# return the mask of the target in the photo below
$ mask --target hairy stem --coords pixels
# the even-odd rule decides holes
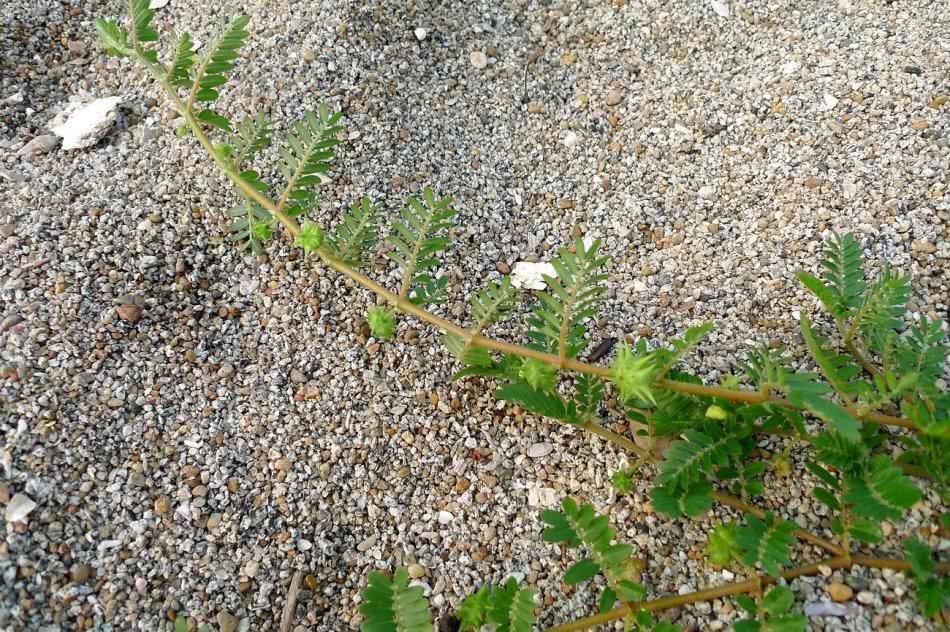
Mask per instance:
[[[681,595],[668,596],[636,604],[637,608],[653,612],[734,595],[749,593],[776,582],[778,578],[767,575],[760,575],[744,581],[723,584],[715,587]],[[904,560],[878,558],[854,555],[850,559],[840,556],[828,558],[820,562],[791,569],[780,573],[779,577],[786,580],[819,574],[825,567],[835,569],[848,569],[857,566],[905,571],[910,569],[910,564]],[[608,612],[576,620],[572,622],[547,628],[546,632],[579,632],[623,618],[629,611],[625,605]],[[950,570],[950,562],[937,563],[937,568],[941,573]]]
[[[375,281],[336,258],[324,247],[315,251],[330,267],[378,295],[400,311],[413,316],[445,332],[455,334],[473,346],[542,361],[559,368],[606,378],[612,376],[610,368],[538,351],[484,336],[438,316],[419,306],[413,304],[406,298],[403,286],[399,294],[393,293]],[[300,225],[276,204],[240,176],[224,157],[219,156],[191,110],[182,102],[174,88],[154,68],[148,67],[165,90],[174,106],[183,116],[201,145],[246,198],[255,202],[274,216],[294,239],[300,234]],[[734,402],[758,404],[765,403],[793,409],[798,408],[786,399],[768,396],[757,390],[731,389],[661,379],[655,382],[655,386],[662,389],[700,396],[719,398]],[[917,426],[907,419],[876,413],[868,413],[861,418],[867,422],[898,426],[916,430]],[[847,410],[852,416],[860,412],[850,406]]]

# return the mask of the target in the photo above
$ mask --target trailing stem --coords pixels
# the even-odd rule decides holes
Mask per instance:
[[[781,572],[778,577],[761,574],[747,580],[724,584],[715,587],[684,594],[663,597],[635,604],[638,609],[654,612],[734,595],[752,593],[781,579],[790,580],[800,577],[820,574],[824,568],[839,569],[849,569],[855,566],[906,571],[911,568],[910,562],[903,560],[854,555],[849,559],[842,556],[831,557],[816,563],[802,566]],[[567,623],[547,628],[545,632],[578,632],[621,619],[629,613],[627,606],[621,606],[608,612],[583,618]],[[950,562],[937,563],[936,567],[941,573],[950,570]]]

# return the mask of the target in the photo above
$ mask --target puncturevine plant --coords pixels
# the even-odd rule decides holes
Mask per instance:
[[[415,317],[442,331],[444,345],[463,367],[454,377],[484,376],[498,381],[497,397],[532,413],[592,433],[630,453],[642,466],[615,473],[611,479],[619,494],[631,491],[634,477],[656,470],[651,496],[655,510],[672,518],[702,516],[718,503],[744,514],[742,522],[719,524],[709,533],[708,558],[715,565],[740,564],[746,568],[748,579],[684,594],[654,598],[640,582],[643,563],[593,506],[565,498],[561,510],[542,513],[544,541],[579,551],[563,582],[601,587],[598,613],[548,629],[569,632],[621,619],[625,630],[673,631],[677,625],[653,619],[651,612],[732,595],[748,616],[735,624],[735,631],[799,631],[808,628],[805,616],[795,611],[795,594],[783,583],[793,578],[857,566],[908,572],[924,616],[939,617],[950,600],[949,562],[934,562],[930,548],[918,538],[902,542],[903,558],[882,558],[860,553],[884,541],[882,520],[899,521],[923,496],[913,477],[930,479],[929,488],[941,504],[947,501],[950,481],[950,399],[943,381],[948,348],[944,324],[923,318],[906,322],[910,278],[887,269],[868,281],[859,244],[852,235],[833,236],[827,244],[821,278],[799,272],[798,279],[825,306],[826,323],[801,316],[801,335],[820,373],[794,371],[780,349],[754,350],[738,372],[715,386],[679,369],[681,359],[709,333],[711,324],[693,328],[668,348],[649,348],[645,340],[621,345],[610,367],[578,360],[589,344],[585,324],[595,316],[606,289],[605,258],[596,243],[577,242],[558,251],[528,323],[528,344],[522,346],[488,337],[489,327],[510,315],[519,295],[508,277],[492,281],[472,298],[472,322],[466,327],[438,316],[427,308],[447,301],[447,277],[439,273],[439,253],[447,248],[454,214],[450,201],[426,189],[420,199],[410,198],[388,230],[382,210],[364,197],[330,230],[306,219],[319,202],[317,191],[334,158],[341,116],[323,107],[294,124],[280,150],[283,185],[264,180],[251,164],[257,153],[272,143],[272,125],[258,114],[235,123],[211,108],[248,35],[248,17],[235,16],[199,57],[188,34],[179,34],[167,60],[157,51],[148,0],[130,0],[128,25],[98,19],[96,26],[107,53],[136,60],[162,89],[183,122],[179,133],[197,140],[233,185],[242,203],[230,212],[232,240],[259,253],[279,226],[310,257],[376,294],[381,302],[366,317],[375,338],[392,339],[401,315]],[[757,458],[756,438],[770,433],[790,436],[811,452],[806,467],[817,483],[801,482],[829,512],[831,539],[812,532],[752,504],[764,488],[762,477],[769,466],[789,472],[790,460],[782,454],[771,465]],[[422,587],[412,585],[405,568],[389,574],[371,572],[361,606],[365,632],[418,632],[434,630]],[[527,631],[533,629],[537,608],[533,591],[510,578],[500,585],[483,584],[455,613],[462,630]],[[613,389],[622,415],[640,424],[639,434],[672,442],[661,456],[599,423],[606,389]],[[392,289],[359,271],[385,232],[390,260],[401,270],[401,283]],[[790,552],[798,544],[820,549],[826,557],[806,566],[791,567]],[[950,528],[947,514],[934,529]]]

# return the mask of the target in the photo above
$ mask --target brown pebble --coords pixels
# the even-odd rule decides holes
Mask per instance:
[[[83,564],[76,564],[70,570],[70,578],[72,582],[79,584],[84,583],[92,574],[93,570],[91,566]]]
[[[818,187],[821,183],[815,178],[808,178],[803,182],[803,186],[809,189],[814,189]]]
[[[132,304],[125,304],[117,307],[117,313],[120,319],[135,324],[141,319],[142,313],[142,309],[140,306]]]
[[[499,273],[504,274],[508,274],[512,271],[510,265],[503,261],[496,262],[496,269]]]

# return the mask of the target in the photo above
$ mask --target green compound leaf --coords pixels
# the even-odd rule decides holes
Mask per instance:
[[[950,578],[944,578],[941,580],[937,578],[931,578],[926,581],[916,585],[917,591],[916,595],[919,603],[924,614],[929,617],[934,617],[945,607],[950,603]]]
[[[128,33],[113,20],[99,19],[95,20],[95,25],[99,38],[99,43],[108,56],[125,57],[129,48]]]
[[[883,533],[879,523],[861,518],[855,518],[850,522],[849,531],[852,537],[856,540],[867,543],[872,544],[880,543],[883,539]]]
[[[197,120],[208,124],[218,128],[226,132],[231,132],[232,130],[230,120],[223,116],[211,110],[206,109],[198,112],[195,116]]]
[[[736,595],[736,603],[748,614],[757,615],[757,605],[755,600],[746,595]]]
[[[865,289],[862,252],[852,233],[842,236],[835,235],[826,243],[825,258],[821,264],[824,269],[822,276],[832,296],[832,303],[824,305],[834,317],[845,317],[860,304],[861,296]],[[818,295],[824,304],[826,299]],[[814,289],[806,284],[813,292]]]
[[[531,632],[535,621],[534,606],[535,592],[530,589],[518,589],[517,583],[514,578],[510,578],[502,587],[495,588],[492,593],[488,620],[494,623],[496,632]]]
[[[579,239],[574,242],[574,253],[565,247],[559,248],[557,257],[551,261],[557,275],[543,277],[548,289],[538,294],[539,301],[529,322],[531,329],[527,334],[533,341],[530,346],[540,351],[557,354],[561,357],[574,359],[587,345],[586,330],[582,323],[595,315],[606,290],[604,283],[607,277],[602,271],[610,258],[597,255],[601,243],[598,239],[588,247]]]
[[[770,575],[777,576],[781,567],[790,563],[789,554],[791,545],[795,542],[794,533],[796,527],[793,523],[777,518],[772,513],[767,513],[764,521],[752,516],[747,516],[745,525],[736,529],[736,542],[742,553],[742,562],[753,568],[757,563]]]
[[[863,476],[849,476],[846,480],[846,492],[844,500],[852,505],[852,509],[855,514],[863,517],[877,520],[890,519],[898,519],[921,498],[921,493],[914,483],[894,464],[890,457],[881,455],[873,458]]]
[[[802,335],[811,354],[833,388],[844,397],[858,397],[866,394],[873,389],[870,383],[854,379],[861,375],[862,370],[859,366],[851,362],[851,356],[844,354],[836,355],[826,350],[823,346],[823,341],[814,332],[808,317],[802,314],[800,324]]]
[[[672,350],[661,348],[654,351],[651,355],[655,365],[657,375],[664,375],[681,360],[683,356],[702,341],[714,328],[713,323],[705,323],[701,325],[688,328],[683,337],[671,340]]]
[[[166,80],[172,85],[176,87],[186,88],[191,85],[191,70],[195,62],[195,52],[193,49],[193,41],[187,32],[182,34],[178,37],[173,57],[167,71]]]
[[[479,331],[508,317],[515,303],[518,291],[512,284],[510,276],[506,276],[499,281],[489,281],[485,288],[474,295],[471,302],[472,310],[472,315],[475,321],[475,328]]]
[[[188,101],[208,102],[216,100],[219,96],[219,92],[215,89],[225,84],[227,80],[226,74],[234,68],[233,62],[238,58],[238,49],[243,45],[249,34],[246,28],[249,23],[249,16],[236,15],[210,45],[208,51],[195,70]],[[150,0],[143,0],[146,4]]]
[[[611,587],[606,587],[602,592],[598,602],[598,608],[601,613],[609,612],[613,608],[617,601],[617,596],[615,591]]]
[[[361,632],[432,632],[432,624],[427,602],[423,595],[423,588],[419,586],[409,586],[408,571],[404,568],[398,568],[392,581],[382,573],[374,571],[369,574],[369,583],[362,593],[363,602],[359,609],[366,619],[361,626]]]
[[[588,418],[594,418],[598,413],[599,405],[603,399],[604,391],[604,384],[598,377],[587,374],[581,374],[575,380],[575,399],[580,413]]]
[[[773,588],[766,593],[763,599],[763,606],[766,612],[771,615],[780,615],[788,612],[795,600],[795,596],[791,589],[783,586]]]
[[[600,572],[600,568],[591,558],[584,558],[570,566],[566,572],[563,579],[564,583],[572,585],[588,580]]]
[[[260,227],[262,224],[267,225],[273,221],[270,213],[254,202],[245,200],[243,204],[228,211],[228,215],[234,220],[227,228],[230,240],[238,243],[243,248],[248,248],[256,255],[263,254],[264,250],[263,244],[265,233]]]
[[[513,402],[526,410],[542,416],[547,417],[570,424],[580,424],[584,422],[584,418],[579,414],[574,402],[566,402],[555,393],[536,390],[526,383],[521,382],[506,385],[496,390],[496,398]]]
[[[906,311],[906,305],[911,293],[910,276],[897,274],[889,269],[885,269],[877,281],[867,291],[854,318],[854,323],[863,330],[870,330],[870,337],[873,338],[887,330],[900,329],[903,325],[902,318]]]
[[[355,268],[366,267],[369,256],[378,243],[380,207],[371,203],[367,197],[363,197],[358,203],[354,204],[344,216],[333,232],[327,239],[327,245],[330,252],[335,258]]]
[[[660,465],[657,480],[658,485],[680,488],[684,488],[694,483],[702,481],[714,473],[715,468],[728,465],[731,460],[742,455],[742,446],[740,440],[748,434],[747,429],[742,427],[731,429],[714,424],[705,424],[702,432],[695,430],[687,430],[683,435],[683,440],[675,442],[668,448]]]
[[[470,345],[461,337],[455,334],[447,333],[442,336],[443,343],[449,352],[461,362],[470,366],[470,368],[479,369],[492,370],[493,362],[491,355],[487,349],[480,347],[474,347]],[[464,372],[458,372],[455,377],[459,377]],[[484,375],[484,373],[467,373],[470,374],[479,374]]]
[[[616,533],[610,525],[608,517],[597,514],[593,505],[586,503],[578,506],[572,498],[566,498],[562,504],[563,512],[543,511],[542,518],[549,526],[543,531],[543,539],[547,542],[562,542],[573,548],[583,543],[590,550],[590,558],[586,558],[572,565],[565,576],[565,583],[577,583],[588,579],[598,572],[602,572],[610,584],[624,600],[625,591],[637,591],[637,585],[632,582],[622,582],[627,578],[633,546],[622,543],[613,543]]]
[[[133,36],[133,40],[137,45],[152,42],[158,41],[158,34],[155,30],[151,28],[151,21],[154,16],[154,12],[150,8],[150,0],[129,0],[129,8],[130,20],[133,27],[132,32]],[[153,63],[157,60],[157,54],[155,51],[143,51],[151,54],[147,59]]]
[[[815,373],[793,373],[784,369],[778,369],[778,385],[785,391],[792,404],[810,411],[825,421],[836,431],[846,438],[855,441],[860,441],[860,435],[858,423],[849,413],[823,396],[831,391],[830,387],[818,381]]]
[[[906,559],[910,563],[913,576],[919,581],[925,581],[933,575],[936,565],[933,559],[931,550],[926,544],[916,537],[904,539],[902,545]]]
[[[343,115],[339,112],[331,115],[326,104],[321,104],[317,114],[309,112],[300,120],[293,127],[280,151],[282,159],[281,171],[287,182],[280,198],[287,204],[286,213],[292,217],[302,215],[316,206],[318,198],[315,188],[322,183],[323,174],[329,172],[331,163],[335,156],[334,147],[340,143],[335,137],[343,128],[337,124]]]
[[[422,201],[413,197],[409,198],[405,207],[400,212],[402,220],[394,224],[392,233],[386,239],[394,247],[387,252],[388,257],[401,267],[403,280],[400,294],[407,296],[417,305],[442,301],[446,280],[437,281],[427,272],[438,267],[441,261],[435,256],[449,245],[450,239],[445,234],[453,224],[451,220],[456,214],[451,207],[452,199],[448,197],[437,199],[431,188],[425,187]],[[441,283],[441,292],[437,284]]]
[[[465,598],[457,612],[457,616],[460,622],[459,630],[467,632],[471,630],[478,630],[486,623],[489,610],[491,605],[490,600],[492,588],[489,584],[483,584],[478,591]]]
[[[235,126],[235,131],[231,139],[231,144],[233,148],[233,162],[239,168],[244,163],[252,159],[256,154],[270,146],[272,138],[272,129],[269,122],[261,112],[256,115],[247,117]]]
[[[698,482],[685,487],[658,486],[653,487],[650,492],[652,504],[657,511],[674,518],[681,516],[698,517],[710,509],[713,503],[711,486],[704,482]]]

